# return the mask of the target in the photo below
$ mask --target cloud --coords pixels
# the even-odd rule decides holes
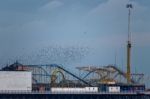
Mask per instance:
[[[150,5],[150,1],[148,0],[130,0],[130,1],[140,4],[138,5],[149,7]]]
[[[64,3],[58,0],[53,0],[51,1],[40,8],[39,11],[45,11],[43,12],[49,11],[62,6],[64,5]]]
[[[150,43],[149,45],[150,39],[149,40],[150,36],[150,32],[146,32],[148,33],[132,33],[133,37],[132,35],[133,45],[134,45],[138,47],[149,47]]]
[[[89,13],[91,15],[99,14],[100,15],[108,17],[107,16],[112,14],[116,15],[115,14],[119,15],[116,13],[119,13],[120,15],[125,12],[126,9],[124,9],[127,3],[128,3],[127,0],[109,0],[108,2],[101,4],[100,4],[96,7],[92,9]],[[121,11],[123,13],[120,14]]]

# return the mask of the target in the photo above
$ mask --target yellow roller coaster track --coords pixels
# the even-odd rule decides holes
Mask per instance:
[[[51,84],[55,84],[56,82],[57,77],[58,75],[56,74],[60,73],[62,77],[62,80],[66,79],[65,78],[65,76],[61,70],[57,68],[58,69],[56,69],[52,72],[51,79]]]

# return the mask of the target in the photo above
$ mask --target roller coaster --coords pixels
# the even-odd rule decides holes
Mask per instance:
[[[32,71],[33,77],[32,76],[33,86],[34,88],[32,89],[38,90],[42,88],[49,90],[50,87],[75,87],[79,86],[82,87],[87,86],[92,87],[97,86],[100,84],[124,83],[127,78],[126,73],[120,69],[119,68],[119,67],[111,65],[105,66],[91,66],[79,67],[75,67],[81,72],[80,76],[78,72],[78,75],[74,73],[70,72],[72,70],[67,69],[60,65],[54,64],[36,65],[25,65],[18,63],[20,62],[15,62],[15,63],[9,66],[2,68],[2,70],[6,70],[13,71],[17,70],[26,71]],[[131,80],[132,84],[138,84],[142,83],[142,80],[144,76],[144,74],[132,74],[132,76]]]
[[[97,81],[97,83],[112,83],[110,82],[118,83],[124,83],[127,78],[126,73],[120,69],[119,68],[119,67],[111,65],[107,65],[109,66],[89,66],[81,67],[77,67],[78,70],[82,71],[87,72],[83,78],[83,79],[87,79],[86,78],[90,80],[91,82],[92,80],[90,76],[90,75],[95,74],[97,75],[95,79],[92,79],[95,81],[93,82]],[[135,73],[130,75],[132,76],[131,80],[132,85],[133,84],[137,84],[142,83],[144,78],[144,74],[139,74]],[[121,81],[121,79],[123,79],[122,82]],[[93,78],[93,76],[91,77]]]

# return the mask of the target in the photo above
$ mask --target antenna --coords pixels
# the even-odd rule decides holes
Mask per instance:
[[[127,79],[127,83],[131,83],[131,70],[129,69],[131,69],[130,65],[131,53],[131,37],[130,24],[131,8],[132,9],[133,8],[132,4],[127,4],[126,7],[127,7],[129,12],[128,15],[128,35],[127,48],[127,74],[126,75]]]

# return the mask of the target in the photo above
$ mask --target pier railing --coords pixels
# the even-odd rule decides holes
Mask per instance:
[[[145,91],[133,92],[135,91],[131,92],[133,91],[129,92],[125,91],[119,92],[57,92],[45,91],[39,92],[41,91],[28,91],[24,90],[26,91],[14,90],[13,91],[7,90],[2,90],[1,89],[0,94],[150,94],[150,92],[143,92]]]

